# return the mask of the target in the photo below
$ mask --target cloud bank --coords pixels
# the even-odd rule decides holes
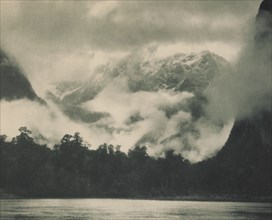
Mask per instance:
[[[130,49],[135,46],[140,47],[154,41],[159,42],[172,42],[183,41],[190,42],[211,41],[224,41],[231,42],[241,40],[241,31],[249,18],[256,10],[258,2],[252,1],[235,2],[231,1],[191,1],[180,2],[172,1],[137,1],[133,2],[115,1],[83,1],[79,2],[69,1],[41,1],[37,2],[21,1],[15,2],[1,2],[2,14],[3,38],[5,42],[12,32],[21,38],[30,38],[34,44],[39,43],[46,47],[51,44],[54,48],[63,47],[77,48],[86,45],[90,45],[94,48],[113,49]]]
[[[236,58],[243,44],[243,40],[248,26],[255,14],[258,2],[253,1],[147,1],[39,1],[1,1],[1,47],[14,56],[24,69],[38,94],[42,96],[49,85],[64,78],[71,78],[78,74],[83,81],[92,73],[93,68],[99,64],[99,58],[105,60],[145,47],[154,43],[158,45],[158,51],[172,51],[188,53],[208,49],[217,54],[221,55],[231,61]]]
[[[89,124],[70,120],[52,102],[46,107],[25,100],[10,102],[1,101],[1,131],[11,137],[15,136],[19,127],[26,126],[42,141],[53,144],[59,141],[64,134],[79,131],[86,140],[95,146],[104,143],[121,144],[124,151],[136,144],[146,144],[153,155],[159,155],[166,150],[172,149],[194,162],[211,157],[224,145],[235,119],[242,119],[264,109],[271,109],[271,66],[267,60],[257,56],[252,47],[253,42],[249,42],[247,47],[239,54],[240,50],[245,44],[245,37],[249,32],[252,17],[255,17],[259,2],[253,1],[193,1],[189,2],[165,1],[130,2],[118,1],[88,1],[72,2],[52,1],[32,2],[13,1],[1,3],[1,45],[15,56],[33,83],[33,87],[41,94],[59,81],[76,79],[84,81],[89,79],[96,67],[109,61],[118,60],[127,56],[131,58],[130,62],[137,63],[137,55],[146,47],[159,57],[178,52],[189,52],[207,49],[234,60],[240,55],[231,73],[219,79],[206,90],[204,95],[207,100],[202,116],[195,118],[189,104],[195,97],[189,93],[181,93],[168,90],[131,92],[128,88],[128,83],[125,78],[109,82],[101,92],[93,99],[81,105],[85,110],[93,112],[104,112],[108,116]],[[270,52],[263,51],[262,55]]]

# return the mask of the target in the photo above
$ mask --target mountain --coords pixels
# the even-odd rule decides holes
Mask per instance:
[[[157,91],[160,89],[171,89],[175,91],[187,91],[198,94],[203,92],[204,89],[217,77],[226,72],[227,68],[229,67],[227,61],[220,57],[208,51],[204,51],[198,54],[194,53],[188,54],[179,53],[174,55],[163,58],[151,58],[143,56],[138,58],[135,63],[134,57],[129,57],[123,60],[106,74],[112,77],[120,76],[119,77],[128,77],[128,86],[132,92],[143,91]]]
[[[229,71],[230,66],[225,59],[208,51],[204,51],[198,54],[196,53],[186,54],[180,53],[163,58],[156,58],[148,56],[141,56],[136,58],[132,55],[125,58],[115,64],[110,63],[97,67],[89,82],[81,84],[78,82],[64,82],[59,84],[56,88],[56,92],[54,95],[64,102],[83,102],[91,99],[100,92],[103,87],[113,79],[118,78],[127,78],[129,88],[131,92],[144,91],[157,91],[160,89],[172,89],[176,91],[187,91],[195,93],[200,93],[216,78]],[[73,99],[76,97],[82,97],[80,98]]]
[[[162,58],[158,58],[148,55],[130,55],[116,63],[110,63],[97,67],[88,82],[81,82],[77,81],[71,82],[63,82],[57,85],[54,91],[48,91],[47,97],[57,103],[64,112],[70,117],[77,120],[81,120],[85,122],[94,122],[105,116],[100,113],[90,113],[79,107],[83,103],[92,100],[110,83],[114,80],[120,81],[125,80],[127,81],[129,92],[133,93],[141,91],[155,92],[159,90],[170,90],[178,92],[188,91],[200,97],[205,89],[223,75],[231,72],[229,63],[223,58],[208,51],[186,54],[180,53],[170,56]]]
[[[230,194],[238,194],[256,196],[272,196],[272,166],[271,162],[272,156],[272,146],[271,135],[272,131],[271,126],[272,119],[271,111],[265,111],[248,118],[236,121],[232,129],[229,137],[226,143],[220,152],[213,158],[197,165],[202,179],[201,185],[206,187],[206,191],[215,193]]]
[[[269,110],[262,110],[249,117],[242,119],[236,121],[232,129],[229,137],[225,145],[215,158],[200,164],[200,169],[203,174],[203,180],[202,184],[208,186],[206,190],[215,192],[234,193],[252,195],[272,196],[272,142],[271,138],[272,130],[272,112]],[[255,49],[255,56],[259,59],[260,65],[271,65],[271,51],[265,48],[271,48],[271,32],[272,2],[269,0],[265,0],[261,3],[256,20]],[[267,102],[272,101],[267,99]],[[271,90],[270,97],[271,99]],[[270,72],[271,75],[271,67]]]
[[[259,51],[266,47],[267,46],[271,46],[271,34],[272,20],[271,16],[272,6],[272,2],[268,0],[264,0],[261,4],[259,10],[259,11],[256,17],[256,25],[255,42],[256,50]]]
[[[33,88],[31,84],[18,65],[11,59],[8,56],[3,50],[0,50],[0,66],[1,70],[0,74],[1,80],[1,89],[0,98],[6,100],[15,100],[25,98],[37,101],[41,103],[46,103],[39,97],[38,97]]]

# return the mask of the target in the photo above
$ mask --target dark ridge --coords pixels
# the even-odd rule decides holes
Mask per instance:
[[[261,11],[268,11],[270,14],[272,11],[272,1],[270,0],[264,0],[260,5],[259,9],[259,13]]]
[[[272,114],[271,109],[267,110],[261,110],[250,117],[239,120],[236,120],[229,137],[225,145],[216,157],[206,162],[201,163],[200,166],[204,171],[203,184],[208,186],[210,185],[209,191],[223,192],[228,193],[230,190],[232,193],[252,195],[261,195],[272,196],[272,143],[271,138],[272,128]],[[261,4],[259,11],[256,18],[255,45],[254,55],[258,61],[257,65],[271,65],[271,19],[272,9],[270,0],[264,0]]]
[[[18,65],[11,59],[9,57],[6,52],[4,52],[1,48],[0,50],[0,76],[1,82],[0,80],[1,85],[0,98],[2,100],[16,100],[24,98],[37,101],[45,105],[45,101],[38,97],[33,88],[31,84]]]
[[[259,8],[258,14],[257,14],[255,22],[256,23],[255,34],[255,46],[257,47],[256,50],[259,50],[264,48],[267,47],[271,49],[271,45],[272,21],[272,1],[270,0],[264,0],[261,4]]]

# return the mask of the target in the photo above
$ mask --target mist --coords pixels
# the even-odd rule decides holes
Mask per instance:
[[[199,15],[194,17],[185,12],[179,28],[173,23],[173,15],[181,16],[180,11],[176,9],[177,3],[166,5],[162,3],[144,3],[144,5],[116,2],[112,4],[102,4],[78,5],[73,9],[74,5],[69,3],[63,9],[61,1],[51,12],[47,3],[38,8],[39,13],[31,14],[35,5],[27,4],[17,4],[13,11],[4,13],[6,19],[3,23],[3,47],[13,54],[27,74],[37,94],[46,99],[46,91],[52,91],[60,81],[89,81],[95,78],[97,69],[103,65],[114,66],[123,62],[128,65],[129,74],[135,71],[135,65],[139,63],[144,56],[149,61],[155,58],[173,55],[178,52],[185,53],[199,52],[205,49],[221,55],[233,64],[230,71],[213,81],[202,94],[206,101],[198,105],[203,110],[197,118],[190,104],[198,101],[198,97],[194,93],[176,91],[169,89],[160,89],[147,91],[141,90],[132,91],[130,78],[125,75],[112,76],[104,81],[101,91],[92,99],[78,105],[87,112],[106,113],[99,120],[89,123],[69,118],[57,104],[47,99],[47,107],[28,100],[9,101],[1,100],[1,132],[11,138],[17,135],[19,126],[27,126],[32,132],[37,143],[46,143],[52,146],[60,141],[64,134],[78,132],[94,147],[104,143],[121,145],[124,152],[136,145],[147,146],[150,155],[161,156],[166,151],[172,149],[194,163],[214,156],[224,145],[227,140],[235,120],[246,118],[266,109],[271,111],[271,61],[266,58],[270,52],[268,47],[264,47],[256,54],[253,24],[249,22],[250,16],[255,16],[256,3],[245,3],[245,15],[237,10],[228,3],[227,12],[218,23],[216,19],[222,15],[222,6],[219,2],[214,9],[214,15],[210,15],[209,4],[201,3],[198,7],[193,3],[187,3],[182,7],[183,12],[190,9]],[[43,7],[47,8],[46,12],[56,18],[60,12],[66,19],[62,19],[59,24],[54,25],[55,19],[44,20]],[[139,18],[139,23],[127,18],[132,10]],[[166,6],[171,11],[165,15],[164,21],[158,14],[166,11]],[[57,31],[56,36],[50,35],[61,25],[63,32]],[[152,13],[153,6],[159,8],[156,13]],[[68,14],[73,11],[75,20]],[[71,34],[71,39],[67,40],[66,34]],[[33,16],[43,25],[38,25]],[[21,38],[16,40],[11,35]],[[234,22],[228,21],[231,16]],[[118,33],[124,33],[123,37]]]
[[[25,126],[32,131],[32,135],[35,141],[40,144],[46,144],[52,148],[55,144],[59,143],[62,137],[66,134],[73,134],[76,132],[80,131],[81,135],[87,140],[93,141],[92,142],[97,148],[98,144],[105,143],[101,140],[107,139],[94,129],[90,129],[86,124],[78,123],[70,119],[66,116],[52,103],[48,102],[48,105],[42,105],[36,102],[25,99],[15,101],[9,101],[1,100],[1,134],[7,135],[9,140],[19,134],[18,128]],[[92,137],[98,138],[98,140],[92,139]]]
[[[192,109],[189,108],[189,104],[196,96],[192,93],[160,89],[156,91],[130,91],[127,75],[122,75],[107,81],[101,92],[92,100],[83,103],[81,107],[87,111],[105,113],[106,116],[95,122],[88,123],[72,120],[61,111],[58,106],[47,100],[49,106],[43,106],[37,103],[26,100],[12,101],[1,101],[1,116],[2,122],[1,133],[13,137],[18,134],[17,129],[22,126],[27,126],[33,133],[35,140],[39,143],[46,143],[52,146],[60,141],[64,134],[71,134],[78,132],[91,144],[95,147],[103,143],[121,145],[124,152],[136,145],[147,146],[150,154],[156,156],[162,156],[164,152],[171,149],[193,162],[197,162],[214,156],[225,144],[235,120],[250,116],[258,111],[271,108],[271,67],[260,61],[260,57],[256,58],[251,42],[243,51],[242,55],[229,74],[225,74],[210,85],[203,93],[208,102],[202,105],[204,111],[200,117],[194,119]],[[129,71],[133,72],[134,67],[144,54],[151,59],[157,50],[138,50],[121,59],[117,60],[116,63],[125,62],[129,64]],[[260,54],[268,54],[265,50]]]
[[[217,83],[210,87],[205,91],[205,95],[208,97],[209,103],[206,110],[208,113],[214,117],[224,121],[233,118],[240,120],[263,111],[271,111],[271,85],[272,79],[271,72],[272,74],[271,57],[271,38],[265,39],[257,39],[258,33],[256,33],[256,29],[267,30],[267,25],[260,22],[257,26],[257,28],[252,28],[246,43],[237,62],[233,67],[232,74],[223,76]],[[271,14],[270,16],[270,22],[271,20]]]
[[[84,108],[91,112],[100,112],[107,113],[108,117],[104,118],[93,124],[93,125],[104,128],[110,133],[112,137],[110,143],[122,145],[123,149],[128,149],[136,145],[147,146],[150,154],[157,156],[162,156],[166,150],[174,149],[176,153],[180,153],[186,158],[193,162],[197,162],[212,156],[223,146],[229,134],[233,124],[233,118],[228,118],[228,121],[224,120],[224,124],[219,120],[204,114],[196,120],[192,115],[192,111],[189,107],[189,103],[191,102],[195,95],[191,93],[168,90],[148,91],[138,91],[134,92],[130,91],[128,81],[125,77],[117,77],[110,82],[94,99],[83,104]],[[138,59],[136,54],[135,57],[128,56],[134,62]]]

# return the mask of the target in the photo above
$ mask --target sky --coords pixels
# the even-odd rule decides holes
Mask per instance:
[[[120,58],[135,50],[151,46],[156,48],[157,52],[161,56],[178,52],[186,53],[208,50],[222,56],[231,62],[235,62],[247,36],[249,24],[253,22],[260,1],[146,1],[17,1],[1,0],[1,45],[10,55],[14,56],[29,78],[38,94],[42,96],[51,84],[66,79],[72,79],[79,76],[83,79],[89,76],[95,67],[113,58]]]
[[[271,66],[258,61],[251,49],[254,36],[254,23],[260,1],[200,1],[57,1],[1,1],[1,47],[14,58],[26,74],[38,95],[45,99],[46,91],[51,90],[61,81],[90,80],[96,67],[109,61],[132,59],[147,51],[158,57],[164,57],[178,53],[188,53],[208,50],[225,58],[232,65],[234,74],[228,74],[215,84],[207,89],[205,96],[209,101],[204,115],[197,120],[193,119],[192,114],[181,109],[169,119],[162,110],[165,106],[174,107],[178,104],[185,105],[193,95],[189,93],[176,93],[168,90],[152,92],[142,91],[133,93],[129,91],[127,81],[118,79],[108,83],[96,97],[82,105],[87,111],[106,112],[110,116],[93,123],[80,123],[63,114],[59,108],[48,100],[49,108],[27,100],[20,100],[12,102],[1,101],[1,114],[6,134],[11,137],[15,135],[19,126],[28,126],[38,137],[41,133],[52,145],[66,133],[80,132],[88,142],[97,146],[105,142],[125,146],[126,150],[142,138],[149,136],[156,140],[153,148],[159,152],[169,149],[174,149],[190,160],[196,162],[212,156],[221,149],[229,135],[235,119],[249,116],[257,108],[269,108],[267,98],[271,97]],[[134,124],[127,123],[127,119],[138,112],[143,119]],[[114,128],[112,134],[102,129],[107,126]],[[164,141],[170,137],[171,141],[167,145]]]

